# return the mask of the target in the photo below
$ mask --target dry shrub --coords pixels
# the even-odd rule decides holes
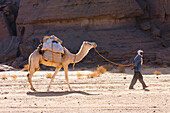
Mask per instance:
[[[114,68],[113,65],[109,64],[103,65],[103,67],[108,71],[110,71]]]
[[[47,73],[46,76],[46,78],[52,78],[52,74],[51,73]]]
[[[156,75],[161,75],[162,73],[163,72],[156,71],[152,72]]]
[[[93,74],[94,77],[98,77],[103,73],[97,72],[99,71],[94,71]]]
[[[125,71],[125,67],[123,66],[119,66],[118,69],[120,73],[124,73]]]
[[[25,64],[27,65],[24,65],[24,68],[20,71],[23,71],[28,70],[29,64]]]
[[[1,78],[3,80],[7,79],[6,75],[2,75]]]
[[[95,78],[93,76],[93,72],[92,74],[87,74],[87,78]]]
[[[81,75],[78,71],[77,76],[77,78],[80,79],[82,75],[83,77],[83,75],[82,73]]]
[[[16,80],[18,78],[16,77],[18,76],[14,75],[10,77],[13,79],[11,80]]]
[[[166,68],[169,66],[167,65],[163,65],[160,67]]]
[[[98,66],[97,68],[97,72],[102,74],[106,72],[107,70],[102,66]]]
[[[91,74],[89,74],[88,73],[87,78],[91,78],[98,77],[102,74],[101,73],[97,71],[95,71]]]
[[[107,71],[103,66],[98,66],[96,71],[95,71],[91,74],[87,74],[87,78],[90,78],[99,77],[99,76]]]

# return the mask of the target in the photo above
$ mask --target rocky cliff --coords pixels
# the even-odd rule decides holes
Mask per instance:
[[[138,49],[144,49],[144,58],[146,64],[157,64],[161,65],[163,64],[170,65],[170,51],[170,33],[169,35],[170,27],[170,1],[166,0],[126,0],[122,1],[118,0],[23,0],[19,1],[15,0],[11,0],[11,4],[7,4],[6,2],[1,3],[0,12],[0,26],[0,41],[7,40],[11,41],[14,37],[18,39],[16,44],[18,48],[16,52],[15,57],[0,61],[3,62],[11,61],[10,64],[22,66],[23,65],[18,63],[26,60],[31,52],[35,49],[44,35],[49,35],[53,34],[60,38],[64,41],[63,45],[67,47],[71,52],[76,53],[84,40],[93,41],[97,43],[98,45],[97,49],[106,57],[111,60],[117,62],[128,63],[132,61]],[[19,2],[17,16],[13,14],[14,16],[13,22],[16,26],[12,27],[7,13],[9,10],[5,12],[5,8],[10,5],[17,6]],[[105,62],[92,50],[82,62],[86,63]],[[8,5],[5,7],[1,7],[5,4]],[[10,51],[5,54],[10,54]],[[1,58],[5,56],[0,55]],[[7,38],[12,36],[13,38]],[[4,0],[0,0],[1,1],[6,1]]]

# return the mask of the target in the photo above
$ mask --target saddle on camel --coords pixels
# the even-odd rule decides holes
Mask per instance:
[[[64,51],[63,48],[61,44],[62,44],[62,40],[61,40],[55,36],[53,35],[49,36],[44,36],[43,40],[42,40],[40,45],[39,46],[39,50],[40,54],[44,55],[43,56],[43,59],[54,62],[56,62],[60,61],[60,58],[61,60],[63,53],[64,55]]]

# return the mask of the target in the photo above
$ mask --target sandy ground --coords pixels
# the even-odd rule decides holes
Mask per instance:
[[[0,113],[53,113],[51,112],[58,113],[95,113],[170,113],[170,68],[152,68],[144,70],[144,79],[146,83],[149,87],[145,90],[143,90],[141,85],[138,81],[134,90],[129,90],[128,87],[132,78],[133,71],[129,71],[129,69],[126,69],[126,73],[116,73],[116,71],[112,71],[101,75],[100,77],[88,79],[86,75],[93,72],[85,70],[83,71],[69,71],[69,76],[70,84],[73,90],[74,91],[69,91],[64,78],[64,72],[60,71],[56,77],[51,87],[51,91],[49,92],[46,91],[50,80],[45,77],[46,73],[53,73],[53,71],[37,71],[33,77],[33,84],[37,92],[30,91],[28,82],[26,76],[27,72],[16,71],[0,72],[0,76],[6,75],[8,79],[4,80],[0,79]],[[161,75],[153,75],[152,72],[156,70],[164,73]],[[83,79],[77,79],[77,72],[85,75],[81,77]],[[16,80],[12,80],[11,75],[16,75],[18,76]]]

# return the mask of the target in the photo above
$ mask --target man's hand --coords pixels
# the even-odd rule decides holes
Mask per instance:
[[[135,67],[132,67],[131,70],[134,70]]]

